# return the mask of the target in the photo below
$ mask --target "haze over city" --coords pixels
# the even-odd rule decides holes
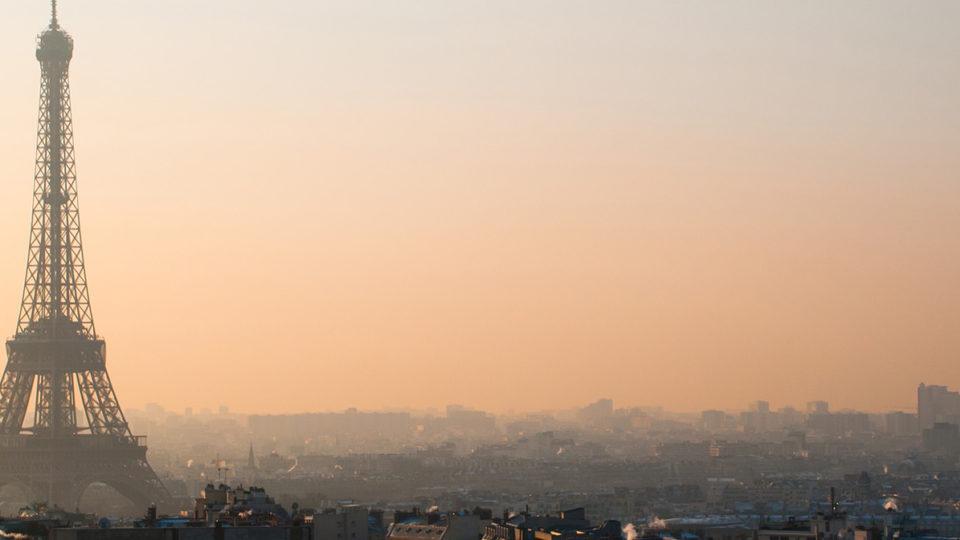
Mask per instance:
[[[960,540],[960,439],[958,241],[960,40],[957,2],[471,1],[328,2],[35,0],[5,7],[0,18],[0,226],[0,300],[12,314],[0,387],[0,538],[11,540]]]
[[[174,410],[220,406],[251,413],[468,405],[496,412],[572,408],[606,396],[625,406],[658,405],[677,411],[743,407],[750,399],[767,399],[778,407],[827,398],[834,407],[879,411],[913,408],[920,381],[960,386],[960,287],[960,201],[959,2],[603,2],[509,1],[337,2],[225,0],[63,2],[60,18],[78,40],[70,71],[84,237],[93,307],[100,331],[109,339],[109,368],[122,402],[133,408],[154,402]],[[0,17],[0,230],[0,304],[12,335],[22,287],[33,173],[38,76],[33,37],[48,20],[45,2],[7,2]]]

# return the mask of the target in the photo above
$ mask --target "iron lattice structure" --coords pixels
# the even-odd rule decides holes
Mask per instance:
[[[69,67],[73,54],[73,40],[58,24],[56,0],[52,0],[52,19],[49,27],[39,36],[36,54],[42,74],[32,220],[25,281],[16,335],[7,342],[8,361],[0,383],[0,483],[18,483],[33,491],[34,495],[69,509],[76,506],[86,486],[99,481],[112,486],[136,504],[165,503],[169,496],[146,459],[144,439],[131,434],[105,366],[105,343],[96,333],[88,294],[79,219],[69,79]],[[77,394],[84,414],[78,419]],[[32,423],[27,417],[32,407]]]

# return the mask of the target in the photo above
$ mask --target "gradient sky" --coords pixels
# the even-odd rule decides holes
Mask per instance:
[[[108,364],[122,404],[280,412],[461,403],[497,411],[567,407],[607,395],[623,406],[661,404],[675,410],[744,406],[753,399],[769,399],[774,407],[824,398],[839,407],[881,410],[912,407],[919,381],[960,386],[960,31],[960,1],[852,1],[418,0],[394,1],[238,0],[62,0],[61,22],[77,41],[72,77],[84,239],[97,329],[108,339]],[[0,12],[0,302],[9,334],[14,330],[27,247],[39,79],[33,39],[49,17],[43,0],[6,1]]]

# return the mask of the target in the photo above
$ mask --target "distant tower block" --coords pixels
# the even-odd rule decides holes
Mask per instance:
[[[145,438],[133,436],[118,402],[105,365],[105,342],[96,335],[88,294],[79,221],[68,71],[74,45],[72,38],[60,27],[54,0],[50,25],[39,37],[36,56],[41,65],[42,78],[32,222],[24,290],[16,334],[7,344],[8,361],[0,385],[0,484],[18,483],[31,489],[35,498],[73,510],[87,486],[95,482],[107,483],[140,507],[167,503],[169,495],[146,460]],[[26,417],[32,405],[32,420]]]

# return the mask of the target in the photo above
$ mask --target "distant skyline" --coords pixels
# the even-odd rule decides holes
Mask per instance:
[[[442,404],[421,407],[399,406],[387,406],[379,408],[346,407],[309,410],[294,410],[277,413],[254,410],[237,410],[228,406],[225,412],[220,407],[225,405],[195,407],[187,404],[180,408],[170,408],[154,402],[149,402],[129,409],[141,413],[151,413],[157,406],[165,413],[179,415],[218,415],[222,414],[243,416],[296,414],[317,414],[343,413],[353,410],[364,413],[385,413],[402,412],[414,415],[429,415],[444,416],[448,405],[461,407],[504,417],[547,414],[570,415],[604,397],[596,400],[554,409],[506,410],[485,410],[479,407],[464,406],[460,404]],[[707,407],[696,410],[675,410],[651,403],[625,405],[614,402],[614,410],[640,409],[650,413],[657,411],[669,416],[685,417],[689,419],[699,419],[702,413],[709,411],[719,411],[732,414],[753,410],[752,405],[761,400],[754,400],[737,407]],[[830,405],[829,413],[847,413],[852,412],[881,415],[894,412],[916,413],[918,404],[914,403],[895,408],[888,408],[880,410],[865,410],[850,408],[836,408]],[[778,413],[791,408],[802,415],[810,412],[807,408],[808,403],[770,403],[770,413]],[[824,400],[811,400],[815,402]]]
[[[740,409],[758,398],[779,406],[823,399],[835,407],[879,411],[912,407],[918,382],[960,387],[960,86],[958,2],[557,1],[283,2],[232,0],[142,2],[62,0],[60,22],[77,40],[71,73],[81,213],[94,316],[108,343],[109,370],[123,406],[206,407],[265,413],[395,407],[426,408],[458,403],[495,412],[570,408],[605,395],[621,406],[660,404],[669,410]],[[30,214],[39,76],[33,40],[49,19],[47,2],[8,2],[0,24],[0,330],[13,334],[22,285]]]

